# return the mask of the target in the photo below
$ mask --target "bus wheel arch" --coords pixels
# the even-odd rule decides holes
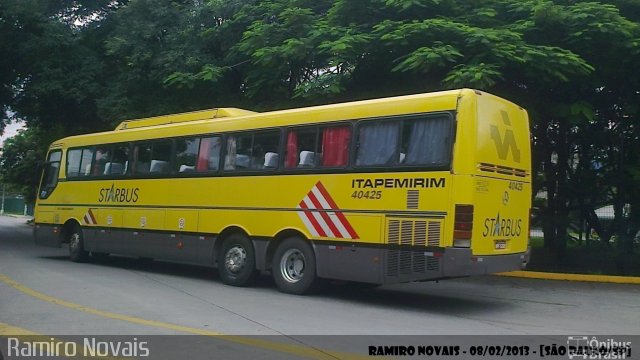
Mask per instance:
[[[251,284],[255,279],[259,273],[256,269],[256,259],[254,246],[252,241],[244,229],[234,226],[226,229],[219,235],[214,247],[214,257],[220,277],[224,284],[235,286],[246,286]]]
[[[307,237],[299,230],[289,228],[282,230],[278,233],[269,241],[265,255],[265,262],[267,270],[271,270],[273,258],[276,250],[282,241],[288,238],[293,237],[298,237],[307,241],[309,241]]]
[[[63,241],[69,244],[69,257],[72,262],[84,262],[88,260],[89,252],[85,250],[84,243],[84,236],[82,228],[79,222],[74,219],[70,219],[65,222],[60,232],[60,235]]]
[[[70,238],[70,232],[76,227],[81,227],[80,223],[75,219],[74,218],[70,218],[63,224],[60,230],[59,236],[60,236],[61,243],[69,243]]]
[[[317,275],[316,255],[312,243],[305,237],[297,235],[293,235],[285,238],[278,242],[272,257],[272,262],[271,269],[274,280],[279,290],[285,293],[300,295],[306,294],[315,291],[320,284],[320,280]]]

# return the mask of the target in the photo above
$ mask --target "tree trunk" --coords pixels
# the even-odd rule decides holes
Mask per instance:
[[[555,222],[556,233],[555,245],[559,256],[563,257],[566,251],[567,241],[567,230],[569,223],[568,201],[569,197],[569,181],[568,177],[569,173],[568,169],[569,163],[569,145],[568,133],[569,123],[568,119],[560,120],[558,131],[558,140],[556,144],[557,154],[556,178],[557,186],[557,191],[555,199]]]

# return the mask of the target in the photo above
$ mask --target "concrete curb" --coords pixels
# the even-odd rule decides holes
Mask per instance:
[[[529,271],[514,271],[510,272],[498,273],[496,275],[502,276],[551,280],[572,281],[595,282],[629,284],[640,284],[640,277],[622,276],[600,275],[573,274],[565,273],[553,273]]]

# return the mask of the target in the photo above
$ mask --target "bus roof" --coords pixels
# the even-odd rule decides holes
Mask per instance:
[[[221,118],[242,116],[247,115],[256,114],[256,112],[235,108],[216,108],[183,113],[157,116],[145,118],[126,120],[120,123],[115,129],[115,131],[125,130],[129,129],[162,125],[185,122]]]
[[[101,143],[111,143],[167,137],[186,136],[202,133],[237,131],[255,128],[265,128],[282,126],[387,116],[425,112],[456,110],[458,97],[467,94],[474,96],[481,92],[469,89],[452,90],[341,103],[264,112],[256,112],[234,108],[219,108],[123,121],[112,131],[72,136],[55,141],[51,146],[80,146]],[[299,118],[301,113],[305,114],[304,118]]]

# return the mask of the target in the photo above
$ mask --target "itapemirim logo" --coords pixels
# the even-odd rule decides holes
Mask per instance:
[[[510,151],[514,161],[520,163],[520,151],[517,145],[514,133],[511,128],[511,122],[506,111],[502,110],[501,112],[502,122],[507,128],[504,134],[504,139],[500,133],[499,126],[495,125],[490,125],[491,138],[495,143],[498,155],[501,160],[506,160]]]

